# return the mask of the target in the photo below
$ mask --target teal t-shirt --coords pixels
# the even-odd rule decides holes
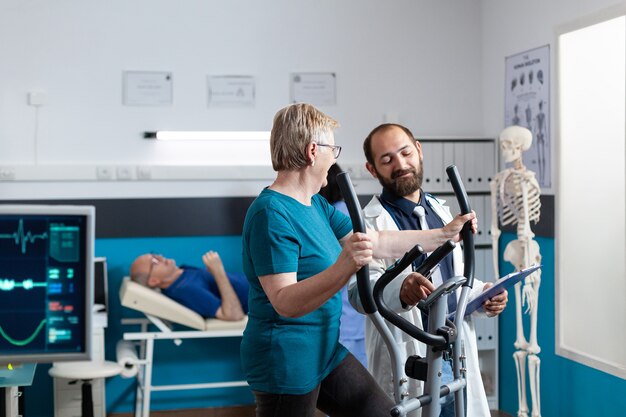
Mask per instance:
[[[333,207],[320,195],[314,195],[310,206],[303,205],[293,198],[266,188],[251,205],[245,218],[243,234],[243,268],[250,283],[248,323],[244,332],[241,348],[242,365],[248,382],[253,390],[272,393],[303,394],[310,392],[346,357],[348,351],[338,343],[340,318],[342,305],[340,293],[336,294],[318,309],[299,318],[289,318],[281,316],[274,310],[257,277],[274,274],[296,272],[298,282],[324,271],[335,262],[342,249],[338,240],[351,232],[350,218]]]

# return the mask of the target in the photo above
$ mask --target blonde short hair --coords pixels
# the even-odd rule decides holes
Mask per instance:
[[[339,123],[310,104],[298,103],[283,108],[276,113],[273,122],[270,139],[270,146],[273,170],[277,171],[286,170],[295,170],[305,167],[309,162],[306,157],[306,148],[311,142],[325,143],[330,133],[339,126]]]

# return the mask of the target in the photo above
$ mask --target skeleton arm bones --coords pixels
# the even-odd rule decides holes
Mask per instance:
[[[498,227],[497,195],[498,183],[501,179],[501,177],[498,173],[490,183],[491,195],[491,203],[492,219],[490,232],[492,241],[492,260],[495,273],[495,277],[499,277],[499,238],[501,233]]]

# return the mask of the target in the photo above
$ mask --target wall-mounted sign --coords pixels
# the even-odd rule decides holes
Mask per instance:
[[[125,71],[123,74],[123,104],[129,106],[168,106],[172,105],[173,99],[173,78],[171,72],[135,71]]]
[[[208,76],[208,104],[212,107],[251,107],[255,105],[255,79],[251,76],[232,76],[225,75],[221,76]]]
[[[291,103],[307,103],[320,106],[336,104],[336,73],[293,73],[291,76]]]

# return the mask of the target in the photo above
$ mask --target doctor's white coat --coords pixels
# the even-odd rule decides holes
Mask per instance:
[[[464,321],[464,345],[467,358],[467,417],[490,417],[489,408],[480,373],[474,325],[472,318],[468,316]],[[368,359],[368,368],[381,387],[393,398],[393,377],[389,354],[381,336],[371,321],[366,319],[366,351]],[[385,300],[388,306],[417,327],[423,328],[420,311],[416,308],[406,309],[402,308],[398,294],[403,280],[411,271],[410,267],[404,271],[386,287]],[[384,208],[375,195],[363,211],[367,228],[378,231],[385,230],[399,230],[390,214]],[[407,357],[415,354],[425,357],[425,345],[407,335],[395,326],[385,320],[400,349],[403,365]],[[397,259],[375,259],[370,265],[370,280],[373,286],[376,281]],[[446,225],[452,219],[449,208],[442,205],[443,201],[425,195],[433,209]],[[454,276],[463,276],[462,252],[459,244],[453,253]],[[362,312],[356,286],[356,277],[350,283],[350,301],[356,309]],[[412,398],[423,393],[423,386],[421,381],[409,379],[409,391]],[[483,291],[484,283],[476,278],[469,299]],[[485,316],[484,313],[473,313],[480,315]],[[411,412],[410,416],[419,415]],[[460,295],[459,289],[456,297]]]

